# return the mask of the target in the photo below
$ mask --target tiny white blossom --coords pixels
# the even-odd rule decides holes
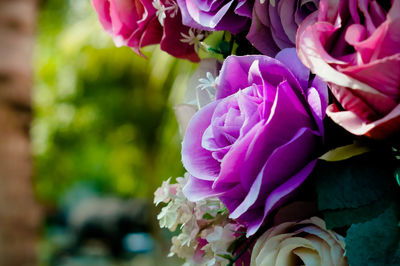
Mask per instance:
[[[179,209],[179,223],[184,225],[190,221],[194,218],[195,219],[194,214],[193,216],[194,210],[194,204],[193,204],[189,202],[186,203],[181,205]]]
[[[209,242],[214,253],[225,253],[227,249],[232,242],[235,238],[235,225],[231,224],[228,224],[223,227],[219,226],[214,226],[214,231],[207,236],[206,239]]]
[[[162,26],[164,25],[164,20],[166,16],[166,10],[164,6],[161,2],[160,0],[153,0],[153,4],[152,2],[153,7],[157,10],[156,12],[156,16],[157,16],[159,21]]]
[[[197,53],[199,52],[199,48],[202,46],[202,42],[201,42],[206,36],[206,35],[203,31],[199,30],[196,30],[192,28],[190,28],[188,32],[188,34],[181,33],[181,36],[184,38],[179,40],[184,43],[188,43],[189,45],[193,45],[194,47],[195,52]]]
[[[209,95],[210,99],[213,100],[215,99],[216,88],[217,78],[214,78],[212,74],[209,72],[206,73],[206,78],[200,78],[198,88],[202,90],[206,90]]]
[[[167,206],[163,207],[160,213],[157,217],[160,223],[160,227],[163,228],[165,227],[174,232],[176,228],[179,223],[178,220],[178,211],[177,211],[179,207],[178,205],[171,201]]]
[[[180,240],[182,246],[185,246],[190,247],[191,243],[192,243],[192,239],[190,235],[185,233],[182,233],[178,235],[178,239]]]
[[[152,2],[153,7],[157,10],[156,13],[156,15],[161,25],[164,26],[164,20],[166,17],[168,12],[171,18],[175,17],[179,10],[178,6],[176,2],[172,0],[168,0],[164,3],[166,3],[165,7],[160,0],[153,0],[153,4]]]
[[[195,241],[198,234],[200,230],[200,228],[198,224],[196,219],[192,216],[193,218],[184,224],[182,226],[182,234],[186,235],[184,236],[181,237],[183,243],[187,245],[192,241]],[[184,238],[185,240],[185,241],[183,240]]]
[[[204,255],[203,257],[204,261],[203,265],[206,266],[225,266],[230,262],[214,253],[211,249],[211,245],[209,243],[202,248],[203,252],[204,250]]]
[[[197,243],[193,243],[193,245],[189,246],[183,245],[180,238],[176,236],[174,236],[171,241],[172,243],[172,247],[171,245],[170,253],[167,255],[170,257],[176,254],[178,257],[183,258],[187,260],[190,260],[194,254],[195,250],[197,246]]]
[[[235,234],[236,226],[233,224],[228,224],[224,226],[214,226],[212,232],[210,233],[206,231],[207,236],[205,237],[209,244],[203,247],[204,250],[210,252],[210,248],[214,255],[213,258],[220,263],[224,265],[228,261],[217,254],[231,255],[227,251],[229,245],[236,239]]]
[[[165,181],[164,180],[161,186],[154,192],[154,203],[157,207],[157,205],[162,202],[167,203],[171,200],[172,193],[171,195],[171,187],[174,185],[170,185],[170,178],[169,179]]]
[[[170,179],[164,182],[160,188],[156,191],[154,203],[169,202],[168,205],[163,208],[157,217],[160,223],[160,227],[165,227],[174,232],[179,224],[181,231],[179,235],[172,238],[172,244],[169,256],[175,255],[186,260],[186,265],[217,266],[226,265],[229,261],[217,254],[228,255],[227,249],[235,237],[235,233],[236,225],[229,224],[228,213],[224,211],[225,207],[218,198],[212,198],[191,202],[187,199],[183,192],[183,188],[189,180],[189,174],[185,174],[183,178],[177,178],[177,184],[170,184]],[[205,253],[200,257],[195,257],[195,253],[201,250]],[[199,246],[199,238],[201,238],[204,246]],[[210,75],[207,75],[210,81]],[[203,216],[207,213],[207,217]]]
[[[211,258],[211,259],[207,261],[206,266],[215,266],[219,265],[217,262],[216,258],[215,257]]]
[[[184,175],[184,177],[180,177],[176,178],[176,180],[180,186],[181,185],[183,188],[186,185],[190,176],[190,174],[186,172]]]
[[[196,266],[196,264],[192,261],[185,261],[185,263],[181,266]]]
[[[176,16],[179,11],[179,8],[177,2],[173,0],[166,0],[167,7],[167,11],[171,12],[170,13],[170,17],[173,18]]]

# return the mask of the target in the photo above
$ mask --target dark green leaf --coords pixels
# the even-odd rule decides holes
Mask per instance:
[[[400,187],[400,168],[398,168],[395,172],[395,177],[398,184]]]
[[[225,254],[217,254],[217,256],[224,258],[230,261],[234,259],[233,258],[231,255]]]
[[[371,152],[342,161],[332,162],[319,161],[314,173],[316,178],[318,198],[319,210],[332,210],[354,208],[365,206],[383,198],[392,188],[393,184],[393,169],[391,159],[385,154],[381,154],[377,152]]]
[[[227,249],[228,252],[232,253],[236,253],[236,252],[243,243],[247,241],[247,239],[244,233],[234,240]]]
[[[216,213],[219,214],[229,214],[229,212],[227,208],[226,207],[222,207],[224,208],[218,209]]]
[[[202,218],[208,220],[212,220],[216,218],[214,217],[210,214],[209,213],[205,213]]]
[[[346,243],[346,252],[349,264],[355,266],[361,265],[376,266],[387,265],[385,266],[395,265],[399,265],[400,259],[399,242],[400,244],[399,215],[398,209],[393,205],[385,210],[384,213],[373,219],[364,223],[353,224],[347,232]]]
[[[231,48],[232,48],[230,43],[226,41],[221,41],[218,45],[219,50],[220,50],[222,55],[224,55],[224,57],[229,56],[231,52]]]
[[[380,215],[383,211],[389,207],[392,202],[392,197],[386,197],[380,200],[379,200],[367,205],[362,206],[358,208],[353,208],[337,210],[331,210],[323,211],[325,222],[326,220],[326,225],[328,229],[336,228],[340,228],[350,224],[365,222]]]

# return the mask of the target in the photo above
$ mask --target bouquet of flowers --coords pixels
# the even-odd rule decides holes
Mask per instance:
[[[200,63],[188,86],[184,103],[175,109],[183,133],[182,161],[187,173],[172,183],[170,178],[155,192],[155,204],[165,204],[158,216],[160,226],[178,232],[172,239],[171,254],[184,258],[187,265],[400,265],[400,141],[400,0],[200,0],[91,0],[102,25],[118,46],[125,45],[142,56],[141,47],[159,43],[162,50],[176,57]]]

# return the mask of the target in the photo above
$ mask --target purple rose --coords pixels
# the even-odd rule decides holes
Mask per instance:
[[[311,79],[309,70],[301,64],[294,48],[281,51],[275,59],[260,55],[242,56],[231,56],[226,59],[217,80],[216,100],[199,110],[193,117],[189,124],[182,145],[182,159],[185,167],[191,176],[183,191],[189,200],[196,201],[204,198],[218,196],[230,212],[230,217],[236,219],[248,228],[247,235],[253,235],[270,212],[284,203],[303,182],[313,169],[316,161],[316,150],[322,141],[323,129],[322,121],[327,103],[327,86],[318,78]]]
[[[184,25],[198,29],[215,31],[213,30],[226,30],[236,34],[248,28],[248,23],[251,17],[251,12],[253,4],[251,0],[237,0],[239,1],[228,0],[177,0],[177,2],[181,11]]]
[[[253,15],[250,29],[247,38],[259,51],[266,55],[275,56],[281,49],[295,47],[296,39],[296,33],[299,26],[306,17],[318,9],[319,0],[263,0],[265,1],[256,0],[253,9]]]

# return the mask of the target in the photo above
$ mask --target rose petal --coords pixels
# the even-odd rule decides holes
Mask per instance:
[[[205,180],[199,179],[191,175],[189,175],[188,181],[184,187],[183,192],[186,198],[190,201],[196,202],[205,198],[217,197],[223,194],[223,192],[212,190],[211,187],[213,182]]]
[[[106,0],[92,0],[92,3],[98,15],[98,17],[103,27],[107,33],[111,34],[112,32],[112,23],[110,14],[109,9],[110,11],[110,2]]]
[[[295,48],[290,48],[282,50],[274,57],[286,65],[292,72],[299,82],[304,91],[308,87],[309,78],[310,74],[310,70],[304,66],[304,65],[300,60],[297,55],[296,50]]]
[[[359,90],[372,95],[378,99],[386,99],[387,97],[377,90],[368,85],[338,71],[331,67],[328,63],[343,64],[343,62],[336,60],[328,55],[322,46],[321,42],[319,40],[320,35],[319,31],[323,32],[323,30],[333,26],[326,23],[315,23],[315,25],[307,26],[312,23],[313,19],[310,15],[300,27],[297,36],[297,44],[298,42],[297,50],[299,57],[304,64],[311,69],[311,71],[318,74],[324,81],[333,83],[343,87],[348,87],[354,90]]]
[[[267,22],[262,22],[267,20],[267,12],[264,12],[264,14],[260,14],[257,11],[265,9],[268,2],[261,5],[260,1],[256,1],[253,9],[252,22],[250,29],[246,37],[256,49],[260,51],[263,55],[273,56],[281,50],[275,43],[272,37],[271,31],[265,26]]]
[[[185,43],[181,41],[182,37],[182,33],[188,35],[190,28],[183,26],[181,22],[182,20],[181,14],[179,12],[173,17],[167,16],[164,20],[163,35],[160,44],[160,49],[168,53],[177,58],[187,59],[193,62],[199,62],[200,58],[195,51],[193,44]]]
[[[384,59],[376,60],[368,64],[343,68],[338,68],[344,73],[370,86],[375,88],[388,97],[393,101],[387,100],[383,103],[378,101],[382,98],[376,99],[377,103],[374,103],[375,99],[373,95],[368,99],[368,103],[381,113],[386,113],[392,109],[395,105],[395,101],[400,100],[400,92],[399,88],[400,80],[400,53],[385,58]]]
[[[265,165],[252,183],[248,193],[246,197],[243,201],[230,215],[230,218],[237,219],[256,203],[258,200],[262,205],[264,202],[263,197],[259,195],[269,195],[276,185],[284,183],[287,179],[293,175],[307,163],[310,159],[307,155],[311,156],[315,147],[315,142],[317,134],[306,128],[302,128],[290,141],[276,149],[269,157]],[[304,149],[304,147],[308,147],[309,151],[302,151],[305,156],[299,157],[295,151],[298,150]],[[291,164],[291,168],[284,167],[284,165],[289,162]],[[241,180],[244,188],[249,184],[243,184],[246,180]]]
[[[267,199],[265,203],[264,211],[264,215],[262,219],[256,220],[251,221],[248,225],[246,236],[248,237],[254,234],[258,230],[266,216],[273,210],[284,202],[290,195],[296,189],[303,183],[314,167],[316,163],[316,159],[307,164],[302,170],[272,192],[270,194]]]
[[[218,176],[220,169],[220,163],[213,158],[210,151],[206,150],[201,146],[202,138],[204,132],[211,122],[212,115],[215,108],[219,101],[216,101],[206,106],[196,113],[191,120],[187,129],[186,134],[182,143],[182,161],[184,166],[189,173],[200,179],[207,180],[213,180]]]
[[[354,113],[350,111],[340,111],[333,105],[328,106],[327,111],[327,115],[333,119],[337,123],[343,127],[350,132],[356,135],[367,135],[372,138],[378,139],[382,139],[388,137],[394,132],[398,132],[400,129],[400,103],[387,115],[384,117],[371,123],[367,123]]]

